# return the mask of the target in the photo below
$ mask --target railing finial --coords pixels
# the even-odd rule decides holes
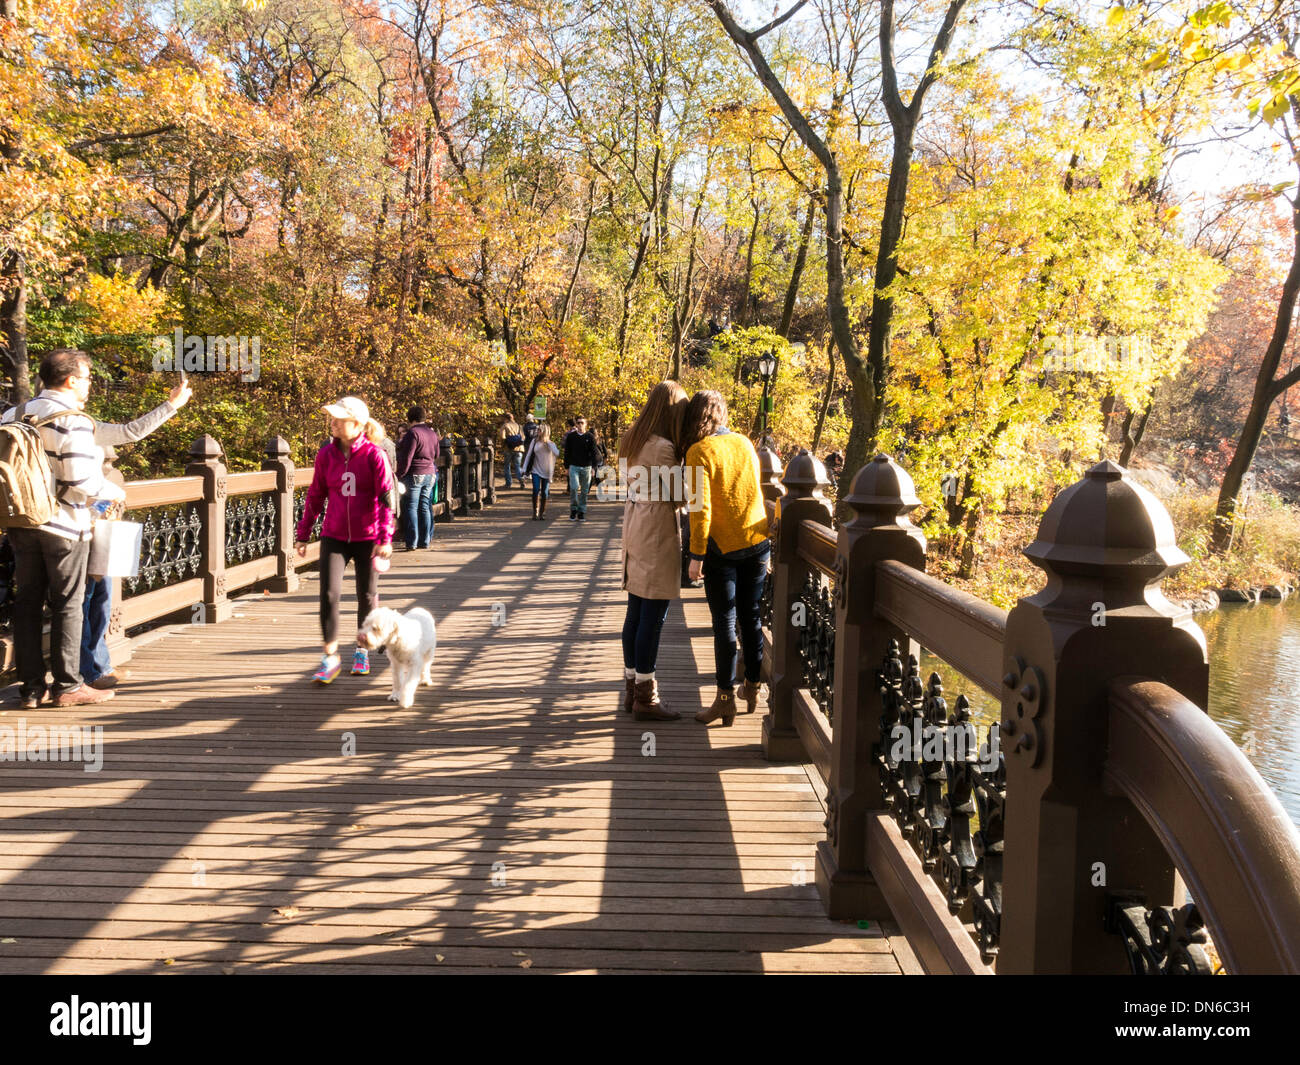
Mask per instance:
[[[914,482],[908,473],[887,454],[877,453],[853,478],[850,494],[843,500],[854,512],[853,523],[877,528],[887,526],[912,527],[907,515],[921,503],[916,494]]]
[[[824,489],[830,486],[830,481],[823,463],[805,449],[801,449],[791,461],[785,471],[782,481],[789,499],[811,498],[816,499],[824,498]]]

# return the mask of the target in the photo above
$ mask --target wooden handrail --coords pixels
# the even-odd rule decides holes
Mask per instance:
[[[277,487],[277,475],[275,470],[265,470],[261,471],[252,471],[229,474],[227,478],[227,491],[230,496],[275,491]]]
[[[195,501],[202,498],[202,478],[195,476],[178,477],[125,482],[126,497],[125,504],[127,510]]]
[[[835,578],[835,563],[837,548],[837,535],[834,530],[823,524],[811,521],[802,521],[798,523],[798,554],[817,570],[828,578]]]
[[[1300,833],[1259,773],[1206,712],[1168,686],[1143,678],[1119,677],[1109,684],[1109,748],[1104,770],[1105,785],[1132,801],[1156,834],[1186,882],[1229,973],[1300,973]]]
[[[977,683],[987,692],[998,698],[1002,695],[1002,658],[1008,613],[937,578],[895,561],[883,561],[876,564],[875,616],[892,623],[918,641],[920,645]]]

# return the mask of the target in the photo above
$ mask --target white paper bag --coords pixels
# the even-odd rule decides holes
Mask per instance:
[[[143,525],[139,523],[117,520],[100,519],[95,522],[87,570],[88,574],[95,577],[138,577]]]

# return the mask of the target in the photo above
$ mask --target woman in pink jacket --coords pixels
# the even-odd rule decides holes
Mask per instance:
[[[394,523],[386,498],[393,485],[387,461],[377,442],[385,436],[379,423],[370,418],[367,406],[357,397],[346,397],[322,409],[330,416],[330,440],[316,455],[313,479],[295,535],[297,554],[304,557],[312,528],[323,507],[325,515],[321,533],[320,578],[320,612],[325,651],[313,681],[328,685],[342,670],[338,650],[339,609],[344,571],[349,560],[354,563],[358,605],[358,630],[367,614],[378,606],[378,572],[388,568]],[[352,670],[353,675],[369,674],[368,650],[359,646],[355,649]]]

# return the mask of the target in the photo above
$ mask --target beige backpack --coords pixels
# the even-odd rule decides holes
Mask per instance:
[[[0,425],[0,529],[21,528],[34,528],[50,522],[59,513],[59,502],[54,490],[54,478],[38,429],[68,415],[81,412],[64,410],[39,418],[25,418],[23,404],[16,409],[13,421]]]

